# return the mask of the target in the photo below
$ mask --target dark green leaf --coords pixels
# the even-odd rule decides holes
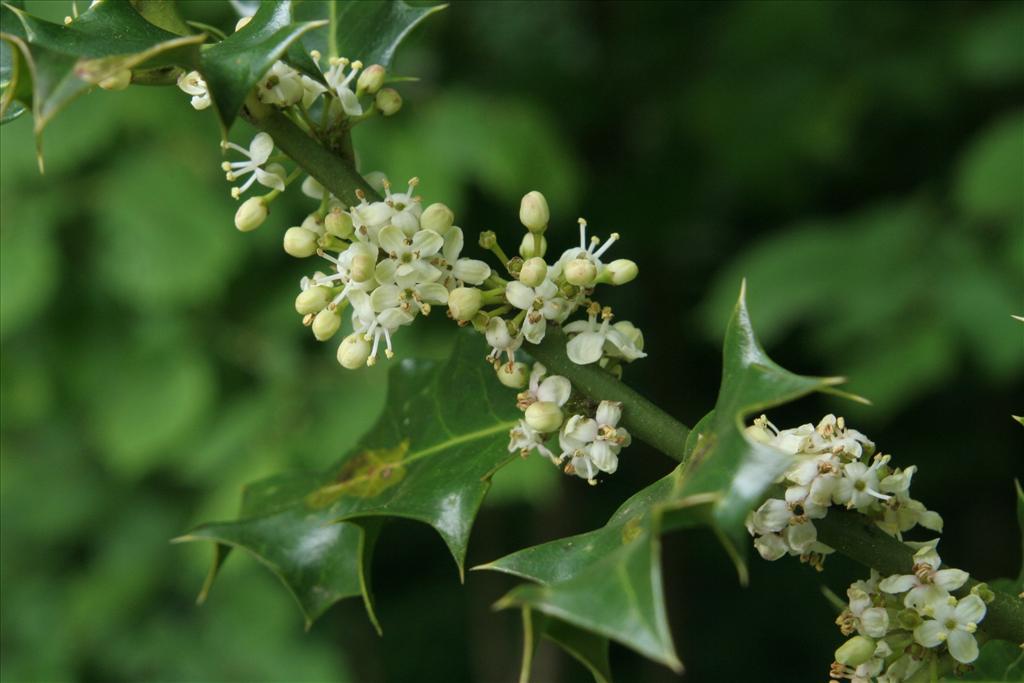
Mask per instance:
[[[620,507],[602,529],[521,550],[482,567],[512,574],[537,582],[516,587],[498,603],[499,607],[518,606],[535,610],[623,644],[678,671],[682,669],[672,641],[664,606],[660,561],[660,534],[700,524],[710,524],[735,562],[742,581],[746,581],[745,553],[748,543],[743,520],[791,460],[782,452],[750,442],[743,434],[746,417],[815,391],[832,391],[839,379],[803,377],[788,372],[769,359],[754,336],[742,291],[726,332],[722,384],[715,408],[696,425],[688,437],[685,462],[667,476],[634,495]]]
[[[447,4],[421,5],[413,6],[402,0],[313,0],[302,3],[296,10],[301,19],[328,19],[330,23],[325,30],[312,32],[302,40],[308,49],[318,49],[324,56],[343,56],[353,60],[361,60],[365,65],[378,64],[389,68],[399,43],[426,17],[445,8]]]
[[[610,683],[612,679],[608,655],[608,640],[550,616],[536,612],[528,608],[523,608],[522,613],[524,633],[524,650],[519,683],[527,683],[530,679],[533,656],[541,638],[545,638],[556,644],[583,664],[591,673],[597,683]]]
[[[160,67],[170,64],[195,64],[198,57],[198,46],[205,36],[179,36],[149,23],[127,2],[103,2],[92,7],[68,24],[57,24],[39,19],[8,3],[0,5],[0,37],[12,50],[12,67],[11,79],[15,86],[10,96],[5,89],[2,115],[7,121],[14,116],[9,113],[16,100],[33,111],[37,138],[51,119],[71,101],[98,82],[123,69]]]
[[[295,23],[292,19],[292,2],[285,0],[262,3],[250,22],[243,28],[205,50],[202,55],[201,71],[209,87],[210,95],[225,132],[229,129],[252,89],[277,60],[282,59],[299,37],[324,23],[314,21]]]
[[[518,415],[511,392],[495,381],[490,366],[481,361],[480,337],[465,332],[446,363],[404,360],[390,372],[388,410],[352,451],[325,472],[271,478],[248,488],[239,521],[202,525],[181,540],[209,540],[246,549],[271,568],[293,592],[310,622],[340,598],[362,594],[370,607],[366,575],[377,517],[400,517],[421,521],[436,529],[451,551],[461,574],[472,523],[488,489],[491,474],[510,459],[506,448],[508,432]]]

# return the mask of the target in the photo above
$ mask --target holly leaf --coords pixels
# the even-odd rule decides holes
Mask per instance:
[[[629,498],[601,529],[522,550],[478,568],[500,571],[531,580],[508,593],[495,606],[530,608],[624,645],[679,672],[683,668],[675,650],[664,605],[660,560],[660,534],[697,525],[711,525],[736,563],[741,581],[746,582],[744,519],[790,462],[790,455],[749,441],[743,432],[747,417],[815,391],[832,391],[840,379],[805,377],[790,373],[771,361],[756,340],[746,307],[743,288],[725,335],[722,383],[715,408],[692,429],[686,443],[684,462],[668,475]]]
[[[223,40],[204,50],[200,70],[208,86],[211,99],[225,134],[237,116],[251,90],[275,62],[289,55],[302,62],[309,61],[309,57],[290,49],[302,35],[318,27],[326,25],[326,21],[293,22],[292,3],[288,0],[261,3],[249,23]],[[302,69],[315,75],[319,73],[309,62]]]
[[[0,103],[0,120],[7,121],[16,117],[19,106],[33,111],[38,146],[43,129],[51,119],[74,99],[101,81],[124,69],[157,68],[173,64],[185,65],[198,63],[199,46],[205,39],[204,35],[181,36],[158,27],[144,19],[129,2],[107,2],[97,3],[68,24],[57,24],[34,17],[15,5],[5,2],[0,5],[0,37],[6,46],[2,63],[6,85]]]
[[[520,677],[520,683],[529,681],[534,653],[541,639],[546,639],[554,643],[575,658],[589,670],[597,683],[610,683],[612,679],[608,655],[608,640],[550,616],[536,612],[528,608],[523,608],[522,615],[524,634],[524,649]]]
[[[390,371],[388,409],[357,446],[326,471],[275,477],[255,484],[246,491],[241,516],[235,521],[202,525],[177,540],[184,541],[208,540],[227,546],[244,548],[273,570],[295,596],[309,624],[341,598],[362,595],[375,625],[367,571],[380,518],[401,517],[423,522],[436,529],[452,553],[461,577],[472,524],[490,485],[490,476],[513,457],[507,451],[508,431],[520,416],[511,393],[495,381],[490,366],[479,359],[484,355],[479,336],[466,331],[455,346],[451,358],[445,363],[405,360]],[[207,584],[211,583],[225,554],[219,549]]]
[[[448,4],[419,5],[413,6],[402,0],[314,0],[300,4],[297,11],[303,19],[326,19],[329,23],[325,29],[313,32],[302,39],[308,50],[316,49],[326,56],[344,56],[354,60],[358,59],[367,65],[374,64],[390,67],[397,47],[416,26],[429,16],[446,8]]]

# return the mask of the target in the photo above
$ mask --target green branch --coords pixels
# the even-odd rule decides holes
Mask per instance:
[[[683,461],[685,442],[691,430],[635,391],[595,365],[579,366],[567,358],[565,335],[559,328],[548,330],[542,343],[529,346],[530,353],[552,371],[567,377],[578,389],[594,400],[612,400],[623,402],[623,423],[632,434],[677,461]],[[275,144],[332,193],[347,203],[356,203],[356,190],[362,190],[371,201],[380,200],[379,196],[348,162],[323,147],[277,111],[249,112],[245,113],[249,120],[274,138]],[[866,517],[836,508],[823,519],[815,521],[820,540],[844,555],[885,575],[911,573],[913,549],[877,529]],[[1017,643],[1024,643],[1024,599],[994,590],[995,596],[981,627],[990,637]],[[978,582],[972,579],[962,591],[966,592]]]
[[[844,509],[832,509],[825,518],[814,520],[819,540],[859,563],[874,568],[883,576],[897,574],[904,575],[912,573],[914,549],[881,531],[866,516]],[[996,597],[987,607],[987,615],[980,625],[989,637],[1016,643],[1024,643],[1024,599],[990,588]],[[968,583],[954,594],[961,598],[980,582],[970,578]]]
[[[596,365],[578,365],[570,360],[566,353],[566,336],[559,328],[549,328],[540,344],[527,347],[531,355],[546,366],[551,371],[569,379],[573,385],[593,400],[611,400],[623,403],[622,423],[632,435],[679,462],[683,460],[686,440],[691,429],[660,409],[643,396]]]

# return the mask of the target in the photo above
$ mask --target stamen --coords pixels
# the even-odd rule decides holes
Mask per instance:
[[[620,235],[617,233],[612,233],[608,240],[605,243],[598,251],[594,253],[594,257],[598,258],[605,253],[612,244],[619,239]]]
[[[587,222],[583,217],[578,218],[580,237],[580,248],[585,250],[587,248],[586,237],[586,232]]]

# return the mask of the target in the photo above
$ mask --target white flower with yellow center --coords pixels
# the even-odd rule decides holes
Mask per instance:
[[[282,107],[289,107],[302,99],[304,92],[302,79],[298,71],[281,61],[276,61],[257,86],[257,95],[261,102]]]
[[[510,430],[510,442],[508,448],[508,452],[518,452],[525,458],[531,450],[536,450],[557,464],[558,459],[544,443],[543,435],[528,424],[525,419],[521,419],[516,426]]]
[[[979,651],[975,635],[978,623],[986,616],[986,606],[982,599],[975,595],[969,595],[960,600],[952,597],[928,609],[927,613],[931,618],[926,620],[914,630],[914,640],[924,647],[933,648],[945,643],[951,656],[960,663],[969,664],[977,659]]]
[[[413,288],[416,284],[433,282],[441,277],[441,271],[431,263],[431,258],[440,251],[444,243],[442,237],[432,230],[420,230],[411,237],[407,237],[402,230],[392,225],[387,225],[380,230],[378,234],[380,248],[385,252],[386,256],[377,266],[376,273],[377,280],[382,283],[393,283],[404,289]]]
[[[576,321],[564,326],[564,331],[570,335],[575,335],[567,344],[567,354],[574,363],[584,365],[599,361],[609,348],[628,361],[646,357],[645,353],[637,348],[636,342],[621,331],[612,327],[610,323],[612,316],[611,310],[606,307],[602,309],[595,304],[588,308],[588,321]],[[602,316],[602,322],[597,322],[598,314]]]
[[[389,359],[393,357],[392,336],[399,327],[413,323],[415,316],[401,297],[401,290],[393,285],[382,285],[373,290],[371,294],[358,290],[350,293],[349,298],[353,306],[353,325],[356,332],[361,333],[366,341],[373,341],[370,354],[366,361],[367,365],[375,365],[381,338],[385,340],[385,356]]]
[[[869,466],[861,462],[854,462],[843,465],[842,476],[837,485],[833,497],[835,502],[850,508],[862,509],[870,506],[878,500],[885,501],[891,497],[881,492],[878,474],[878,470],[888,462],[889,456],[875,457],[873,465]]]
[[[523,324],[523,332],[527,341],[536,344],[541,342],[545,335],[548,320],[563,320],[571,311],[569,301],[559,295],[559,289],[551,279],[545,279],[537,287],[531,287],[517,280],[510,281],[506,286],[506,297],[510,304],[526,312]]]
[[[343,285],[342,291],[334,297],[330,304],[331,308],[336,308],[354,291],[368,292],[373,290],[378,284],[374,277],[377,255],[378,251],[376,247],[363,242],[354,242],[346,250],[335,257],[323,251],[318,252],[320,256],[333,264],[336,272],[328,276],[322,276],[317,279],[317,284],[334,286],[339,283]]]
[[[603,401],[599,405],[594,419],[581,415],[574,415],[566,422],[559,436],[559,440],[562,451],[562,459],[569,459],[571,470],[592,485],[596,483],[595,478],[598,472],[613,474],[617,469],[619,451],[631,443],[631,436],[626,429],[618,426],[622,409],[621,402]]]
[[[456,289],[466,284],[480,286],[491,274],[491,269],[485,262],[474,259],[459,257],[464,246],[464,238],[463,231],[457,226],[451,226],[443,235],[444,245],[440,253],[433,258],[431,263],[441,271],[440,282],[449,289]]]
[[[363,114],[363,108],[356,94],[349,86],[352,82],[363,65],[359,60],[351,62],[346,58],[331,58],[330,67],[324,75],[327,84],[337,97],[345,113],[349,116],[359,116]]]
[[[945,602],[951,592],[957,590],[965,584],[969,577],[967,572],[954,568],[940,569],[941,560],[936,550],[938,539],[924,543],[910,544],[919,547],[914,556],[913,573],[906,575],[896,575],[890,576],[880,582],[878,587],[884,592],[897,595],[907,592],[903,602],[906,607],[920,611],[924,611],[938,604]]]
[[[503,353],[506,357],[510,368],[515,362],[515,351],[521,347],[523,339],[521,332],[513,335],[509,327],[509,323],[498,316],[489,319],[485,332],[485,337],[492,350],[487,359],[495,362]]]
[[[264,132],[260,132],[253,139],[247,149],[231,142],[222,142],[222,148],[235,150],[246,157],[245,161],[230,162],[224,161],[221,168],[226,171],[226,178],[232,182],[248,174],[252,174],[246,182],[240,187],[232,188],[231,195],[236,198],[246,191],[254,182],[258,182],[262,185],[281,191],[285,189],[283,173],[274,173],[262,168],[268,161],[274,149],[274,142],[271,136]]]

